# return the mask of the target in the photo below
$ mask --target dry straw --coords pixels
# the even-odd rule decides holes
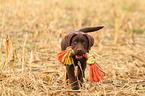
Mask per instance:
[[[9,0],[1,0],[0,3],[0,45],[0,96],[21,96],[19,95],[28,96],[63,96],[76,95],[76,94],[84,96],[98,96],[102,95],[107,96],[125,96],[129,95],[134,96],[144,96],[145,92],[145,24],[145,12],[144,8],[145,2],[144,0],[76,0]],[[106,73],[102,82],[90,84],[89,75],[89,68],[88,66],[85,72],[84,84],[80,90],[71,90],[70,86],[65,79],[65,67],[59,64],[57,60],[57,53],[61,51],[60,48],[60,43],[62,39],[68,32],[89,26],[96,26],[98,25],[102,25],[106,27],[99,32],[89,33],[89,35],[93,36],[95,40],[95,44],[91,49],[90,54],[95,55],[97,61]]]

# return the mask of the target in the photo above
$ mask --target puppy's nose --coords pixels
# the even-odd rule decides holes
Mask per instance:
[[[77,50],[80,54],[82,51],[82,49],[77,49]]]

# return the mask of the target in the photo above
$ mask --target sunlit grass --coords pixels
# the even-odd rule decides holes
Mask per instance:
[[[144,0],[76,0],[11,0],[1,0],[0,3],[0,38],[0,95],[17,95],[15,96],[24,95],[33,95],[64,96],[68,94],[72,94],[76,93],[80,95],[88,95],[100,96],[101,94],[106,95],[118,96],[125,95],[143,95],[145,90],[145,82],[144,78],[145,72],[145,18],[145,12],[144,8],[145,2]],[[96,83],[90,84],[89,79],[89,69],[88,66],[86,72],[86,76],[84,79],[84,84],[81,90],[77,91],[72,91],[69,85],[65,84],[65,67],[59,64],[57,60],[57,53],[60,52],[60,43],[62,39],[67,33],[71,31],[78,30],[81,28],[91,26],[103,25],[105,27],[101,31],[88,34],[93,36],[95,40],[95,44],[91,49],[90,54],[95,55],[97,61],[101,66],[105,70],[106,74],[102,83]]]

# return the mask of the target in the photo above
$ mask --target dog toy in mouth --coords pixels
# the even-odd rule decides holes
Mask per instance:
[[[84,56],[87,60],[86,62],[90,67],[90,75],[89,73],[90,77],[90,81],[91,83],[93,82],[97,82],[101,81],[102,78],[104,81],[104,79],[100,72],[99,71],[100,71],[102,71],[104,73],[100,67],[97,63],[96,64],[95,57],[94,56],[89,54],[90,53],[85,53]],[[73,58],[72,57],[75,53],[72,47],[73,46],[69,46],[68,48],[67,46],[67,49],[58,53],[57,56],[58,54],[58,60],[61,64],[72,65],[73,63]],[[100,70],[98,71],[98,68]]]
[[[104,73],[98,64],[96,63],[95,58],[94,56],[87,53],[85,53],[84,56],[87,60],[87,62],[86,62],[90,67],[90,75],[89,73],[90,77],[90,81],[91,83],[95,81],[96,82],[102,81],[100,80],[103,79],[104,80],[103,76],[102,76],[98,70],[98,69]]]
[[[58,54],[58,61],[62,64],[70,65],[73,64],[73,60],[72,56],[75,54],[73,48],[72,50],[72,46],[68,46],[70,47],[67,47],[67,49],[58,53],[57,56]]]

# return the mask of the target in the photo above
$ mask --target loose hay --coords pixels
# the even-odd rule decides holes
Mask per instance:
[[[0,34],[1,32],[0,41],[0,95],[17,95],[15,96],[24,95],[37,95],[44,95],[53,96],[57,95],[61,96],[70,95],[77,95],[95,96],[106,95],[111,96],[118,95],[136,95],[140,96],[145,94],[145,26],[145,12],[144,8],[145,2],[144,0],[114,0],[116,1],[108,0],[101,1],[99,0],[76,0],[31,0],[1,0],[0,3],[1,14],[0,15]],[[60,50],[60,42],[63,36],[69,32],[75,30],[88,26],[96,26],[98,25],[104,25],[105,27],[103,30],[97,33],[90,33],[95,39],[95,45],[92,47],[91,54],[95,55],[98,62],[101,66],[106,72],[105,79],[100,83],[89,83],[89,69],[87,68],[83,86],[79,91],[72,91],[69,86],[65,81],[65,70],[64,66],[60,65],[57,59],[57,54]],[[10,45],[6,45],[5,39],[7,35]]]

